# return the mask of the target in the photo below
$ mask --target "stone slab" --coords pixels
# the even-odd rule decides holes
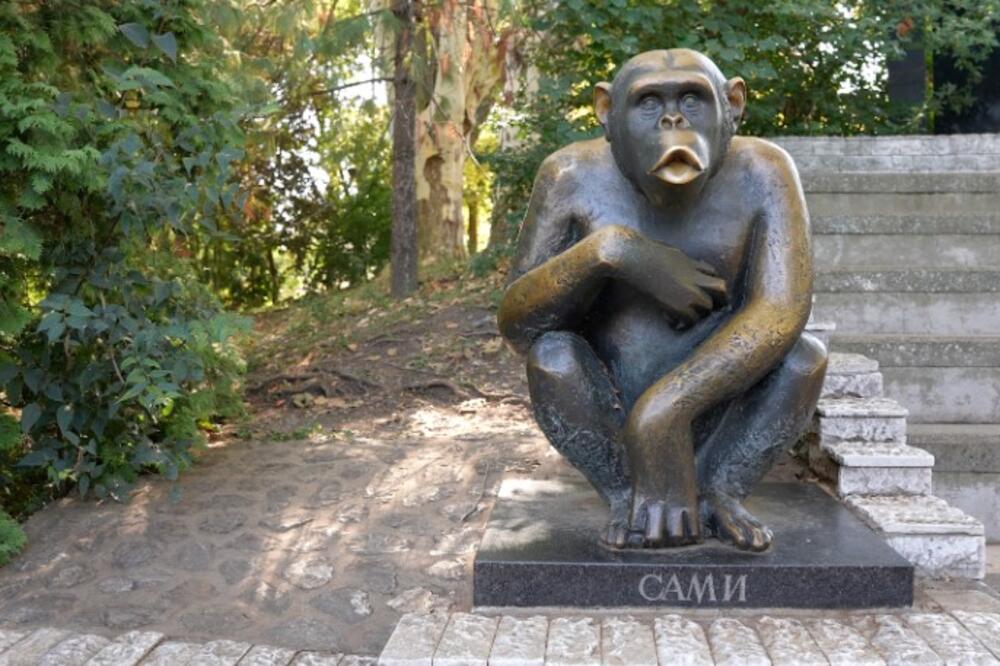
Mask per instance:
[[[791,618],[776,618],[764,615],[757,622],[757,631],[774,666],[826,666],[828,661],[806,627],[798,620]]]
[[[131,631],[121,636],[114,642],[105,647],[87,662],[87,666],[133,666],[138,663],[163,639],[163,635],[157,632],[139,631]]]
[[[913,496],[907,495],[895,496],[855,496],[847,499],[846,504],[857,512],[864,522],[874,529],[886,534],[954,534],[983,535],[984,531],[982,523],[941,499],[930,495]]]
[[[382,651],[379,662],[381,666],[432,666],[434,654],[448,621],[447,613],[431,613],[417,614],[405,614],[400,620]]]
[[[873,358],[856,353],[830,352],[828,359],[827,378],[831,375],[849,375],[874,373],[878,371],[879,367],[879,362]]]
[[[601,660],[600,625],[591,618],[561,618],[553,619],[550,623],[546,651],[546,666],[600,666]]]
[[[504,616],[500,620],[489,658],[489,666],[544,666],[548,628],[548,619],[542,615],[524,618],[508,616]]]
[[[930,535],[924,534],[914,535],[886,535],[886,543],[915,566],[918,574],[934,578],[965,578],[978,580],[984,578],[986,561],[984,537],[959,534]]]
[[[840,466],[837,471],[837,483],[836,488],[838,496],[843,497],[854,494],[888,495],[921,495],[930,493],[932,489],[932,471],[930,467],[850,467]]]
[[[883,376],[880,371],[864,374],[826,374],[821,394],[822,399],[851,397],[856,398],[870,398],[882,395],[884,390]]]
[[[864,399],[848,398],[824,399],[819,401],[817,405],[817,413],[821,416],[829,418],[855,418],[864,419],[880,417],[890,418],[899,417],[905,418],[908,414],[907,410],[897,402],[889,398],[878,397]]]
[[[259,645],[253,647],[239,662],[239,666],[287,666],[295,656],[296,652],[295,650],[273,646]]]
[[[853,467],[932,468],[935,461],[934,456],[927,452],[914,446],[884,442],[869,442],[848,441],[824,443],[822,446],[832,458],[842,466]]]
[[[868,640],[889,666],[943,666],[944,662],[914,630],[899,616],[882,614],[873,616],[862,616],[855,619],[854,625]]]
[[[465,613],[455,613],[451,617],[437,647],[434,657],[434,666],[486,666],[500,618],[482,616]]]
[[[216,640],[204,644],[199,651],[194,654],[191,659],[187,662],[188,666],[235,666],[249,651],[252,646],[248,643],[225,640]]]
[[[0,654],[23,639],[28,635],[28,632],[20,631],[6,630],[0,629]]]
[[[994,666],[1000,663],[981,642],[954,618],[944,614],[919,613],[906,616],[906,621],[928,644],[932,650],[946,659],[948,664],[959,664],[971,666]]]
[[[582,477],[565,477],[546,481],[515,479],[504,480],[474,564],[474,603],[478,606],[507,606],[784,607],[849,608],[904,606],[911,604],[913,568],[848,511],[813,484],[761,484],[746,506],[775,532],[774,544],[767,552],[757,554],[740,551],[712,539],[699,546],[651,551],[611,551],[597,542],[608,515],[605,506]]]
[[[839,665],[864,666],[885,666],[885,662],[877,651],[857,629],[833,619],[820,619],[808,622],[807,625],[810,633],[831,664]]]
[[[737,619],[729,618],[722,618],[711,623],[707,633],[715,661],[716,666],[770,666],[771,663],[766,651],[757,634],[753,629]]]
[[[953,610],[952,615],[959,620],[995,657],[1000,657],[1000,614],[987,612],[972,612],[961,610]]]
[[[612,617],[604,620],[601,629],[602,651],[602,665],[607,666],[658,666],[657,652],[652,627],[630,617]]]
[[[201,648],[201,644],[188,642],[176,641],[170,641],[159,644],[142,662],[142,666],[172,666],[176,664],[186,664]]]
[[[10,649],[0,655],[0,666],[35,666],[45,653],[69,636],[70,632],[51,628],[41,628],[32,632]]]
[[[934,493],[952,505],[961,509],[983,523],[987,542],[992,543],[1000,542],[1000,473],[950,472],[942,472],[934,469]]]
[[[37,666],[79,666],[86,663],[92,656],[111,643],[110,639],[94,634],[83,634],[70,636],[56,645],[42,656],[37,663]]]
[[[698,623],[676,614],[670,614],[654,619],[654,636],[660,664],[675,664],[679,666],[713,666],[714,662],[704,630]]]

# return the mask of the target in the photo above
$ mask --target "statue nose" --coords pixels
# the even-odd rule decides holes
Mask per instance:
[[[661,117],[660,124],[664,129],[675,129],[683,126],[685,119],[683,115],[679,113],[671,113],[667,112]]]

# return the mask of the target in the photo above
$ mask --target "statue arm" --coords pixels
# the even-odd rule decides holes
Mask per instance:
[[[602,230],[577,241],[574,237],[571,187],[560,180],[561,167],[557,160],[551,157],[542,164],[535,182],[525,219],[519,235],[518,246],[510,276],[511,281],[500,304],[498,322],[500,333],[521,353],[525,353],[543,332],[568,328],[589,310],[609,275],[606,247],[614,234],[613,230]]]
[[[674,413],[692,417],[712,405],[744,392],[763,378],[784,357],[799,338],[809,316],[812,290],[812,266],[808,215],[799,179],[790,158],[782,151],[770,148],[765,156],[768,167],[764,176],[769,194],[759,212],[747,276],[748,281],[744,303],[729,320],[693,351],[689,358],[651,387],[637,405],[640,419],[658,414]]]

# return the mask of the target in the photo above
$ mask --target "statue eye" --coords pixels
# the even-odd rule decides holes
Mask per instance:
[[[682,109],[687,112],[697,111],[700,106],[700,99],[693,93],[688,93],[682,97],[680,104]]]
[[[659,109],[661,105],[659,97],[654,94],[646,94],[639,100],[638,104],[641,109],[645,111],[655,111]]]

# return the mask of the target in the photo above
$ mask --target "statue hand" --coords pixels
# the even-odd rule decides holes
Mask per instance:
[[[710,264],[690,258],[679,249],[651,239],[632,229],[612,224],[598,231],[602,247],[601,255],[613,277],[624,281],[655,299],[682,326],[691,326],[715,309],[724,306],[727,301],[727,288],[725,282]]]

